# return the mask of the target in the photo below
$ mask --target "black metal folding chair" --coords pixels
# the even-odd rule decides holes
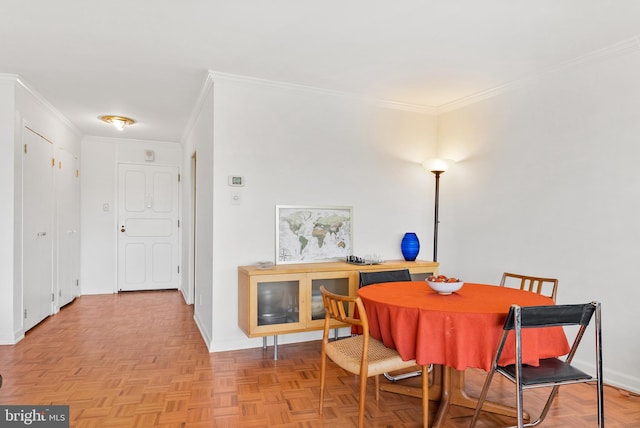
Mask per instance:
[[[408,269],[401,269],[399,270],[375,271],[371,272],[365,271],[360,271],[360,280],[359,287],[361,287],[372,284],[377,283],[395,282],[408,281],[412,280],[410,273]]]
[[[499,373],[516,384],[517,392],[516,398],[517,408],[517,427],[536,426],[544,420],[558,391],[560,385],[588,382],[597,382],[598,427],[604,427],[604,412],[602,368],[601,326],[600,305],[599,301],[585,304],[521,307],[515,304],[511,307],[504,325],[504,329],[491,369],[486,378],[470,427],[475,426],[494,374]],[[552,326],[579,326],[578,330],[569,353],[564,361],[558,358],[541,359],[537,367],[522,364],[522,339],[522,329],[539,328]],[[595,314],[596,375],[592,376],[574,367],[571,363],[587,327]],[[524,424],[523,411],[523,390],[541,387],[553,387],[540,416],[533,422]],[[504,366],[498,364],[508,335],[511,330],[515,331],[515,351],[516,363]]]

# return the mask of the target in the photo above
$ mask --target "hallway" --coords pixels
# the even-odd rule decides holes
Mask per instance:
[[[0,403],[5,404],[70,404],[71,426],[82,427],[115,426],[124,427],[180,426],[187,418],[188,410],[198,412],[198,407],[190,398],[197,389],[194,385],[195,379],[210,379],[211,369],[210,356],[193,320],[192,307],[185,305],[181,293],[173,291],[133,292],[110,295],[82,296],[55,315],[48,318],[26,334],[26,338],[14,346],[0,346],[0,367],[4,380],[0,393]],[[207,401],[201,405],[208,409],[211,404]]]

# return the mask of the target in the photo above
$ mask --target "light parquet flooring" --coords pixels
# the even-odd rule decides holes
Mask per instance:
[[[128,292],[115,295],[83,296],[34,328],[16,346],[0,346],[0,372],[5,380],[0,392],[0,404],[69,404],[71,427],[355,427],[357,419],[357,378],[332,364],[328,367],[326,403],[323,416],[318,415],[320,341],[279,346],[279,360],[273,361],[271,347],[209,354],[193,320],[192,308],[185,304],[178,291],[153,292]],[[550,414],[541,426],[547,427],[575,427],[596,426],[594,388],[588,384],[562,387]],[[372,378],[367,398],[366,425],[373,427],[419,427],[421,419],[420,399],[382,392],[380,402],[375,401]],[[606,387],[606,411],[607,427],[640,427],[640,398]],[[453,408],[446,427],[465,427],[470,420],[471,410]],[[513,403],[513,385],[506,382],[490,392],[490,399]],[[484,379],[483,371],[467,370],[467,391],[476,396]],[[525,404],[532,413],[543,406],[539,391],[525,393]],[[478,426],[496,426],[513,423],[509,418],[500,419],[484,415]],[[435,414],[437,403],[431,403],[431,414]],[[235,323],[230,320],[228,329],[237,329]]]

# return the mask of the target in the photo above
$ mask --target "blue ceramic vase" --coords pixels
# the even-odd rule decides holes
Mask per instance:
[[[417,236],[414,232],[409,232],[404,235],[401,242],[401,249],[403,256],[406,261],[415,261],[419,252],[420,248],[420,244]]]

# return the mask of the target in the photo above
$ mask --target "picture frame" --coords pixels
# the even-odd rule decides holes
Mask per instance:
[[[348,256],[352,255],[352,227],[353,209],[349,206],[320,206],[276,205],[276,264],[308,263],[344,260]]]

